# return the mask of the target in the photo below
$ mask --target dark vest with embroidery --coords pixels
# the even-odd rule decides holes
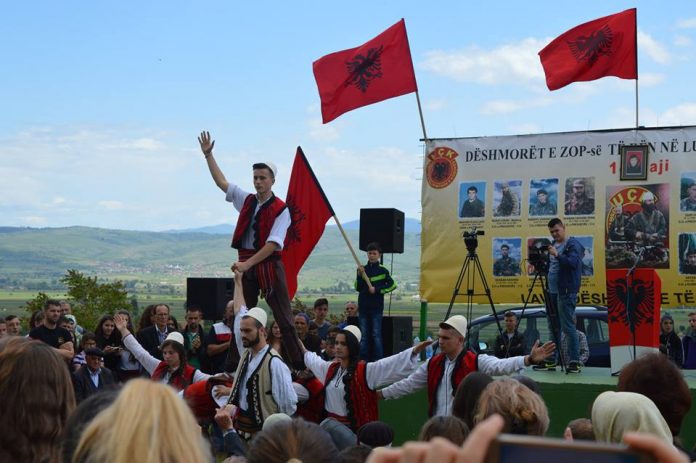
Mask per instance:
[[[182,374],[170,377],[169,384],[178,391],[182,390],[192,383],[194,375],[196,370],[188,364],[184,366]],[[151,377],[154,380],[160,382],[168,370],[167,362],[161,361],[154,371]]]
[[[437,406],[437,390],[444,376],[444,366],[446,358],[445,354],[440,353],[432,357],[429,361],[427,371],[428,400],[429,404],[428,412],[429,416],[433,416]],[[456,392],[458,386],[467,375],[478,370],[478,355],[470,351],[463,351],[455,360],[451,378],[452,388],[452,394]]]
[[[357,364],[349,385],[349,393],[346,399],[346,405],[349,415],[346,419],[346,424],[350,425],[351,429],[355,432],[363,425],[372,421],[377,421],[379,417],[378,406],[378,400],[376,391],[369,388],[367,382],[366,369],[367,363],[360,360]],[[325,388],[336,374],[341,362],[335,362],[329,366],[324,384]],[[353,418],[348,420],[349,416]]]
[[[275,220],[286,208],[286,204],[273,194],[259,209],[256,214],[253,226],[254,236],[254,240],[253,244],[254,250],[259,250],[264,246],[269,236]],[[249,194],[245,200],[242,208],[240,212],[232,240],[231,246],[236,249],[242,249],[242,239],[245,233],[251,224],[258,201],[255,194]],[[276,253],[280,256],[280,251]]]

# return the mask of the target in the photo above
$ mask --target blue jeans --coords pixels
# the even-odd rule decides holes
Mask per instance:
[[[575,322],[575,313],[577,294],[572,293],[566,294],[557,294],[557,305],[561,331],[565,334],[568,345],[568,354],[570,362],[579,362],[579,342]],[[557,353],[561,347],[557,345]]]
[[[357,444],[357,436],[349,427],[333,418],[326,418],[320,423],[320,427],[326,431],[331,437],[339,451],[349,447],[356,446]]]
[[[382,322],[383,310],[368,309],[359,311],[360,328],[362,336],[360,347],[360,358],[366,361],[373,361],[380,360],[383,356],[382,333]]]

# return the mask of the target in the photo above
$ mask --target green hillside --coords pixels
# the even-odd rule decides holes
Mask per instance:
[[[59,279],[70,267],[106,279],[120,279],[131,284],[166,284],[178,288],[177,293],[184,288],[186,277],[214,277],[229,276],[229,266],[237,255],[230,247],[230,236],[201,233],[164,233],[114,230],[83,227],[41,229],[23,228],[0,228],[0,289],[49,289],[57,287]],[[322,288],[345,289],[351,288],[355,272],[355,263],[338,230],[334,227],[327,227],[326,231],[300,274],[298,288],[316,292]],[[394,254],[394,274],[402,290],[416,291],[419,271],[419,234],[407,232],[405,240],[405,254]],[[357,250],[358,231],[347,232],[361,259],[365,260],[363,252]],[[385,266],[390,267],[391,255],[385,255]]]

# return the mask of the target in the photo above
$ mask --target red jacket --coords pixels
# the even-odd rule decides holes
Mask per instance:
[[[254,250],[259,250],[265,245],[275,221],[276,218],[284,211],[286,207],[285,203],[274,195],[263,204],[256,215],[253,227],[255,239],[253,245]],[[232,241],[232,247],[236,249],[242,249],[242,238],[250,225],[258,202],[256,195],[250,194],[245,200],[239,215]]]
[[[379,417],[378,406],[378,400],[376,391],[370,389],[367,383],[366,370],[367,363],[363,361],[359,361],[356,366],[354,373],[347,388],[345,401],[348,412],[348,416],[345,421],[355,433],[363,425],[372,421],[377,421]],[[324,384],[324,389],[331,380],[335,375],[340,365],[340,361],[330,364]]]
[[[183,374],[170,377],[169,384],[178,391],[182,390],[192,383],[194,374],[196,370],[187,363],[184,367]],[[154,371],[151,378],[156,381],[161,381],[168,368],[167,362],[161,361]]]

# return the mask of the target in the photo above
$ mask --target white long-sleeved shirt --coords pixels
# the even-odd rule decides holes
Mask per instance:
[[[298,399],[293,385],[290,371],[286,364],[279,358],[273,358],[270,363],[271,374],[272,394],[274,400],[278,406],[280,412],[289,415],[293,415],[296,410],[296,406]],[[272,347],[267,345],[255,354],[251,350],[251,357],[244,378],[235,378],[235,382],[241,380],[239,384],[239,408],[243,410],[248,410],[247,397],[247,390],[246,385],[251,376],[258,367],[267,351]],[[237,348],[243,359],[246,348],[243,346],[240,326],[241,320],[249,310],[243,305],[235,318],[233,328]]]
[[[367,384],[370,389],[374,389],[404,378],[417,367],[417,356],[412,353],[413,347],[398,354],[373,362],[367,363],[366,370]],[[344,384],[342,380],[345,370],[341,366],[329,385],[325,383],[325,408],[327,412],[346,417],[348,413],[344,397],[345,393]],[[329,367],[333,362],[322,360],[316,353],[308,351],[303,355],[305,364],[323,384],[325,380]]]
[[[275,242],[278,246],[278,250],[282,250],[284,243],[287,230],[291,224],[291,219],[289,211],[286,207],[276,218],[270,232],[267,242]],[[241,211],[245,200],[251,193],[247,192],[235,184],[229,183],[225,201],[232,202],[237,211]],[[253,243],[255,237],[253,228],[256,214],[264,203],[257,203],[255,211],[249,226],[242,237],[242,249],[254,249]],[[266,243],[259,243],[262,246]]]
[[[406,378],[389,386],[381,391],[385,399],[395,399],[412,393],[427,386],[427,371],[430,360],[427,360],[414,372]],[[483,354],[478,356],[478,371],[493,376],[513,374],[525,368],[524,356],[501,359]],[[436,408],[433,412],[435,416],[451,415],[454,392],[452,388],[451,376],[454,370],[455,361],[446,357],[443,367],[444,369],[443,377],[436,391]]]
[[[151,376],[161,361],[150,355],[140,344],[133,335],[129,333],[123,340],[124,345],[128,351],[130,351],[136,359]],[[193,376],[193,382],[207,380],[211,375],[206,374],[197,369],[196,369]],[[160,382],[167,384],[169,381],[171,373],[168,369],[161,379]]]

